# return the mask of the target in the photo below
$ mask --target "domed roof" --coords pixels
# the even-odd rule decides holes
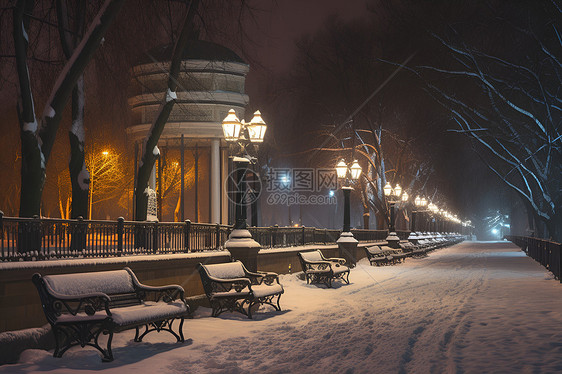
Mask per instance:
[[[246,64],[247,63],[233,51],[221,45],[212,42],[200,40],[190,40],[185,48],[184,48],[182,60],[197,60],[218,61],[242,63]],[[150,50],[137,61],[137,65],[151,63],[155,60],[159,62],[166,61],[170,61],[172,57],[174,46],[173,44],[168,44],[155,47]]]

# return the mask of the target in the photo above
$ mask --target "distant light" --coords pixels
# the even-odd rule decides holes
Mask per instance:
[[[285,184],[289,184],[290,180],[288,176],[285,175],[281,177],[281,183]]]
[[[498,230],[495,228],[491,230],[492,234],[497,235],[498,234]]]
[[[299,226],[296,222],[293,226],[294,227],[298,227]]]
[[[329,191],[329,196],[332,197],[335,195],[335,192],[332,190]]]
[[[102,154],[104,156],[106,156],[110,153],[107,151],[103,151]]]

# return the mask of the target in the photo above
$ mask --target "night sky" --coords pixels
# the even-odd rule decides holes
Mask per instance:
[[[251,66],[246,88],[250,98],[250,111],[259,109],[270,126],[266,141],[272,148],[271,154],[278,162],[307,166],[308,159],[297,155],[313,143],[308,141],[321,126],[337,124],[347,116],[397,68],[393,65],[412,55],[410,65],[445,62],[444,52],[437,48],[432,33],[447,32],[451,25],[465,34],[466,40],[488,46],[500,42],[505,35],[496,32],[489,21],[499,15],[516,20],[535,17],[530,10],[533,2],[504,2],[390,1],[283,0],[279,1],[249,1],[250,11],[234,12],[237,7],[229,2],[230,9],[219,11],[223,3],[211,1],[202,13],[206,23],[200,37],[218,42],[238,52]],[[431,163],[433,168],[426,194],[436,192],[442,201],[461,217],[478,221],[491,211],[502,210],[509,214],[517,199],[481,162],[466,137],[450,131],[454,126],[448,113],[429,97],[422,81],[404,69],[373,98],[372,103],[385,108],[380,120],[384,128],[410,140],[414,152]],[[150,2],[140,2],[141,6],[126,4],[115,26],[110,30],[103,48],[87,70],[87,83],[92,97],[87,108],[86,128],[90,140],[111,138],[119,148],[126,144],[123,130],[129,120],[126,108],[127,69],[148,49],[167,40],[170,28],[165,21],[169,11]],[[363,87],[342,99],[335,94],[330,97],[332,88],[304,87],[302,66],[303,44],[313,48],[327,39],[333,24],[351,28],[350,33],[360,31],[362,36],[343,43],[348,48],[343,59],[344,72],[362,58],[372,62],[372,67],[361,60],[365,78]],[[1,60],[0,125],[4,134],[2,140],[1,188],[4,192],[3,201],[13,200],[6,191],[19,182],[17,157],[13,157],[19,148],[15,107],[16,81],[13,68],[10,11],[1,12],[2,22],[1,47],[8,53]],[[43,72],[61,70],[61,61],[51,66],[36,61],[31,64],[31,75],[34,80],[37,99],[37,108],[41,108],[54,75]],[[61,52],[54,42],[48,43],[43,29],[41,39],[36,46],[37,57],[57,60]],[[61,131],[54,153],[64,155],[50,161],[49,169],[62,170],[67,162],[65,132]],[[303,115],[308,107],[312,117],[318,113],[315,100],[334,110],[329,119],[317,117],[311,121]],[[499,48],[504,51],[517,50],[520,46],[503,42]],[[303,94],[310,102],[295,100]],[[361,52],[371,47],[372,51],[360,57]],[[315,74],[322,69],[308,66]],[[69,126],[66,116],[61,129]],[[57,34],[51,29],[52,38]]]

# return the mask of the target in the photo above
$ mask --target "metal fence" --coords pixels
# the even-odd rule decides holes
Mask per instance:
[[[52,218],[24,218],[4,217],[0,211],[0,261],[41,260],[63,258],[89,258],[149,254],[167,254],[222,250],[232,229],[231,226],[214,224],[194,223],[189,221],[169,223],[125,221],[122,217],[115,221],[87,220],[67,220]],[[275,227],[252,227],[248,228],[254,239],[264,248],[288,247],[311,244],[334,244],[340,235],[340,230],[333,230],[304,227]],[[358,242],[382,241],[387,237],[387,230],[351,230]]]
[[[506,239],[512,242],[518,246],[530,257],[538,262],[554,274],[554,275],[562,284],[561,273],[562,265],[561,263],[562,259],[561,255],[562,249],[562,244],[543,239],[523,236],[506,236]]]

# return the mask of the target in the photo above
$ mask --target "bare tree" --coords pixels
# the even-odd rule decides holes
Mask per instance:
[[[82,41],[74,51],[71,57],[58,77],[45,106],[42,117],[38,123],[35,114],[35,107],[28,68],[27,57],[29,41],[27,32],[31,21],[35,0],[18,0],[13,10],[13,33],[19,93],[18,98],[18,116],[22,149],[21,191],[20,204],[20,216],[27,217],[40,214],[41,198],[45,180],[46,168],[65,105],[77,82],[100,44],[107,29],[114,19],[125,0],[106,0],[99,12],[91,24],[88,31]]]
[[[296,155],[311,154],[309,162],[315,165],[336,165],[338,158],[345,158],[349,163],[356,157],[363,168],[362,178],[355,186],[355,193],[361,198],[363,209],[363,227],[369,228],[372,211],[376,214],[376,226],[381,229],[386,228],[390,220],[390,205],[384,195],[383,188],[387,180],[394,184],[399,183],[406,188],[413,188],[413,184],[422,180],[428,168],[414,155],[412,145],[414,137],[410,132],[407,139],[398,132],[405,120],[399,112],[403,109],[394,102],[387,86],[399,69],[390,69],[377,61],[379,43],[373,31],[375,25],[369,22],[346,24],[335,18],[330,18],[320,32],[297,41],[298,53],[291,76],[283,82],[283,86],[296,99],[283,109],[290,108],[289,118],[280,137],[302,133],[303,129],[310,130],[310,136],[299,136]],[[311,139],[319,139],[318,144],[312,144]],[[291,124],[293,129],[286,130]]]
[[[148,200],[147,188],[150,175],[156,160],[159,155],[157,144],[175,102],[177,86],[177,80],[179,73],[183,52],[188,43],[189,39],[193,37],[193,21],[198,8],[199,0],[191,0],[187,11],[183,21],[183,25],[179,36],[175,44],[169,71],[167,89],[157,115],[152,125],[143,147],[141,162],[138,172],[135,198],[135,220],[142,221],[146,220],[147,216]]]
[[[84,148],[85,137],[84,120],[85,91],[84,86],[84,75],[82,74],[79,78],[75,86],[72,91],[72,100],[71,109],[72,124],[69,134],[70,153],[69,170],[69,175],[72,188],[71,207],[70,218],[86,217],[89,212],[90,218],[92,213],[88,211],[88,202],[89,178],[85,163]],[[74,20],[72,30],[70,24],[70,14],[66,0],[57,0],[56,3],[58,23],[58,28],[63,52],[68,60],[72,57],[72,53],[82,38],[84,33],[86,10],[86,2],[83,0],[78,0],[74,1]]]
[[[562,41],[560,32],[561,8],[553,1],[554,6],[549,8],[552,15],[547,24],[528,21],[523,27],[503,19],[499,21],[512,39],[517,38],[518,50],[498,48],[498,41],[473,45],[468,43],[463,35],[455,33],[448,37],[435,36],[450,55],[454,63],[446,67],[422,65],[412,70],[426,81],[429,93],[449,111],[458,131],[469,137],[482,160],[502,181],[519,195],[538,221],[542,221],[548,230],[549,236],[557,241],[562,242],[562,144],[561,133],[562,97],[560,91],[562,83]],[[447,77],[447,84],[443,84],[443,77]]]

